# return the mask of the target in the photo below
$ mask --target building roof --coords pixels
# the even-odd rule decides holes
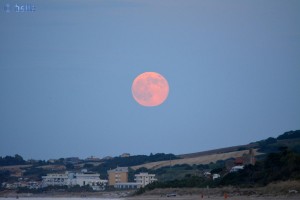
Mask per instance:
[[[124,153],[119,156],[124,158],[125,157],[130,157],[130,154],[128,153]]]
[[[141,183],[133,182],[120,182],[122,183],[117,183],[114,185],[124,185],[122,186],[127,185],[132,185],[130,186],[135,185],[141,185]]]
[[[244,159],[241,157],[237,157],[234,162],[235,164],[242,165],[244,163]]]
[[[138,176],[155,176],[155,174],[141,173],[137,174],[135,174],[136,178]]]
[[[116,169],[108,170],[108,173],[124,172],[128,172],[128,167],[117,167]]]

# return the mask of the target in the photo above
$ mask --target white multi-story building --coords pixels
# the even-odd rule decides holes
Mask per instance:
[[[149,184],[155,181],[157,181],[156,177],[155,179],[155,174],[141,173],[140,174],[136,174],[135,176],[135,180],[137,184],[138,184],[142,187],[144,187]]]
[[[43,187],[52,186],[61,186],[68,185],[69,181],[69,177],[67,173],[63,174],[47,174],[47,176],[42,176],[43,182],[42,180],[42,185]]]
[[[100,174],[94,173],[77,173],[76,175],[75,173],[76,184],[82,186],[88,185],[93,186],[102,185],[107,183],[109,181],[105,180],[101,180],[100,178]]]
[[[43,187],[52,186],[64,186],[62,185],[71,186],[77,185],[82,186],[88,185],[90,186],[95,190],[99,190],[104,189],[105,184],[106,185],[108,181],[106,180],[101,180],[100,178],[100,174],[96,173],[79,173],[67,172],[63,174],[48,174],[47,176],[43,176],[42,178],[43,180],[42,185]]]
[[[115,188],[120,189],[137,189],[141,187],[141,185],[135,182],[127,182],[125,183],[116,183],[114,186]]]

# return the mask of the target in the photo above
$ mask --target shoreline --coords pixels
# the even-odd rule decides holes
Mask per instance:
[[[43,195],[41,196],[37,195],[29,196],[12,196],[4,197],[0,196],[0,199],[4,199],[8,198],[13,199],[39,199],[39,200],[44,198],[47,199],[81,199],[91,199],[98,198],[96,199],[117,200],[199,200],[203,199],[216,200],[223,200],[226,198],[222,195],[214,195],[208,196],[204,195],[204,196],[193,194],[195,195],[182,195],[184,196],[179,195],[175,197],[170,197],[155,195],[145,195],[130,197],[123,197],[101,196],[68,196],[70,195],[54,196]],[[300,195],[298,194],[296,195],[250,195],[246,195],[234,196],[228,195],[226,199],[231,200],[284,200],[288,199],[292,200],[296,200],[300,199]]]
[[[103,192],[78,192],[80,193],[72,192],[57,192],[37,193],[18,193],[14,191],[4,191],[0,192],[0,198],[17,198],[15,197],[22,198],[108,198],[115,199],[122,198],[130,196],[130,191],[123,191]]]
[[[227,199],[239,200],[248,199],[254,199],[261,200],[265,199],[269,200],[274,199],[278,200],[285,199],[300,199],[300,181],[287,181],[285,182],[281,182],[273,183],[263,187],[243,188],[229,186],[225,187],[215,188],[172,188],[156,189],[148,191],[140,195],[134,195],[136,190],[125,190],[109,191],[87,192],[72,192],[56,191],[52,191],[41,193],[18,193],[14,190],[0,191],[0,198],[17,198],[15,197],[24,198],[88,198],[111,199],[136,200],[155,200],[160,199],[162,200],[167,199],[190,200],[210,199],[212,200],[225,199],[225,194],[227,197]],[[176,197],[167,197],[167,194],[176,194]]]
[[[71,198],[78,199],[91,199],[95,198],[99,199],[134,200],[174,200],[172,199],[181,200],[199,200],[203,199],[218,200],[224,200],[225,196],[221,194],[178,194],[174,197],[168,197],[165,195],[150,194],[146,194],[134,196],[127,196],[131,194],[125,192],[112,192],[90,193],[59,193],[43,194],[11,193],[7,193],[7,195],[0,194],[0,199],[10,198],[17,199],[17,198],[22,199],[22,198],[27,199],[44,199],[42,198],[61,199],[59,198],[67,199]],[[241,194],[231,194],[229,193],[226,199],[239,200],[254,200],[252,199],[259,200],[283,200],[287,199],[296,200],[300,199],[300,194],[253,194],[249,195]]]

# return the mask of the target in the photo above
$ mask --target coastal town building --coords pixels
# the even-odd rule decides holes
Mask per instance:
[[[114,187],[118,189],[137,189],[143,187],[144,187],[149,184],[155,181],[157,181],[156,177],[155,179],[155,174],[141,173],[135,175],[135,182],[121,182],[115,183]]]
[[[126,183],[117,183],[113,186],[117,189],[137,189],[141,187],[142,186],[138,183],[134,182],[128,182]]]
[[[68,185],[68,174],[66,173],[64,174],[47,174],[46,176],[42,176],[43,182],[42,180],[42,184],[44,187],[51,186],[61,186]]]
[[[157,181],[156,177],[155,179],[155,174],[141,173],[140,174],[136,174],[135,176],[135,180],[137,184],[138,184],[142,187],[144,187],[149,184],[155,181]]]
[[[106,184],[107,184],[107,180],[102,180],[100,179],[100,175],[101,174],[88,172],[89,173],[81,173],[67,172],[63,174],[47,174],[47,176],[43,176],[42,179],[43,179],[42,184],[43,187],[52,186],[76,186],[74,185],[84,186],[88,185],[92,187],[95,190],[103,190]]]
[[[8,189],[17,189],[21,187],[23,188],[36,189],[40,188],[40,182],[32,181],[26,182],[28,181],[18,181],[20,182],[8,183],[5,182],[1,184],[2,187]]]
[[[128,181],[128,167],[117,167],[116,169],[108,170],[108,182],[109,186],[113,186],[117,183],[127,183]]]

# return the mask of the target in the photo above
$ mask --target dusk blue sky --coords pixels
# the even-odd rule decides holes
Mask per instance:
[[[275,137],[287,131],[300,129],[300,0],[251,0],[247,1],[219,0],[105,0],[23,1],[1,0],[0,8],[0,156],[19,154],[25,158],[46,159],[76,156],[82,158],[90,156],[117,156],[125,152],[135,155],[155,153],[166,153],[183,154],[248,143],[270,137]],[[162,105],[155,107],[143,107],[134,101],[131,91],[131,86],[135,77],[146,71],[153,71],[162,74],[169,82],[170,90],[168,98]],[[36,6],[36,12],[6,13],[3,8],[9,3],[10,5],[30,3]]]

